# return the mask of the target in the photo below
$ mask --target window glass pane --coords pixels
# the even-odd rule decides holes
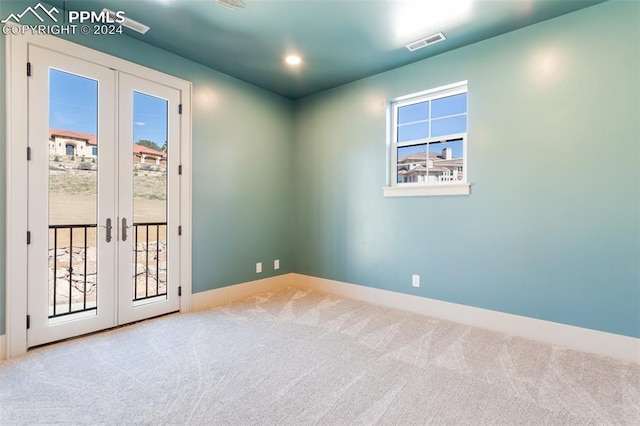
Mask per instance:
[[[98,82],[90,78],[51,68],[49,72],[49,218],[49,296],[48,313],[50,322],[85,312],[95,316],[97,306],[97,207],[99,198],[97,169],[98,123],[97,119],[98,103]]]
[[[134,222],[166,222],[167,177],[168,125],[168,102],[164,99],[138,92],[133,92],[133,137],[132,156],[134,175]]]
[[[467,112],[467,94],[465,93],[438,99],[432,101],[432,118],[440,117],[463,113]]]
[[[423,120],[427,120],[429,117],[429,101],[405,106],[398,108],[398,124],[408,123]]]
[[[413,146],[398,148],[397,151],[397,183],[403,183],[424,182],[427,172],[427,144],[421,144]]]
[[[151,300],[156,300],[160,297],[166,299],[167,295],[167,236],[167,173],[168,151],[168,100],[138,92],[133,92],[133,138],[135,142],[132,146],[133,178],[134,188],[133,192],[134,222],[132,230],[133,244],[133,275],[132,284],[134,307]]]
[[[432,90],[434,98],[426,100],[421,94],[407,99],[402,102],[416,102],[395,109],[396,115],[393,119],[396,125],[393,143],[406,146],[396,146],[396,161],[393,165],[398,179],[392,185],[415,183],[431,183],[466,182],[465,159],[466,139],[461,135],[467,133],[467,92],[448,96],[440,88]],[[466,90],[461,83],[458,90]],[[449,138],[450,142],[439,142]]]
[[[409,141],[414,140],[427,138],[429,134],[429,122],[420,122],[422,123],[417,123],[400,126],[396,129],[398,130],[397,141],[400,143]]]
[[[433,120],[431,122],[432,128],[431,132],[431,136],[434,137],[446,135],[453,134],[463,133],[467,131],[467,115],[458,116]]]
[[[430,182],[450,182],[463,180],[463,167],[464,163],[463,158],[463,139],[443,143],[439,142],[429,144],[428,153],[429,151],[428,173]]]

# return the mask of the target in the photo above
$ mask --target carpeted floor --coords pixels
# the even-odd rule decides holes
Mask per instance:
[[[284,289],[202,312],[161,318],[123,328],[34,350],[17,359],[0,362],[0,425],[29,424],[158,424],[223,425],[390,424],[397,425],[445,424],[457,425],[640,424],[640,365],[616,361],[514,337],[310,291]]]

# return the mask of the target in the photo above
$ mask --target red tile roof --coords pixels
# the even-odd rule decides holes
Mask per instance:
[[[165,153],[150,148],[142,145],[134,144],[133,146],[133,150],[134,154],[141,154],[152,155],[158,157],[164,157]]]
[[[97,140],[96,136],[92,134],[52,128],[49,131],[49,136],[51,140],[56,136],[67,138],[82,140],[86,141],[86,144],[89,145],[97,146]],[[139,154],[152,155],[158,157],[164,157],[167,155],[163,152],[159,151],[146,147],[146,146],[134,144],[133,147],[133,154]]]
[[[87,145],[97,146],[96,136],[92,134],[65,130],[51,128],[49,131],[49,138],[52,139],[56,136],[59,136],[69,138],[77,139],[86,141]]]

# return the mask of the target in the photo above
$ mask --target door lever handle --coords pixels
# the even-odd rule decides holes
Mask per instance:
[[[112,222],[111,218],[107,218],[106,221],[106,242],[111,242],[112,238]]]
[[[127,222],[126,218],[122,218],[122,241],[126,241],[127,239],[127,228],[128,230]]]

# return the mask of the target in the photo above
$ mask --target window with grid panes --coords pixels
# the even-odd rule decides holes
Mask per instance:
[[[396,99],[391,104],[392,113],[391,118],[391,188],[385,188],[385,195],[429,195],[468,194],[467,163],[467,82],[461,82]],[[393,191],[394,188],[405,188],[400,191]]]

